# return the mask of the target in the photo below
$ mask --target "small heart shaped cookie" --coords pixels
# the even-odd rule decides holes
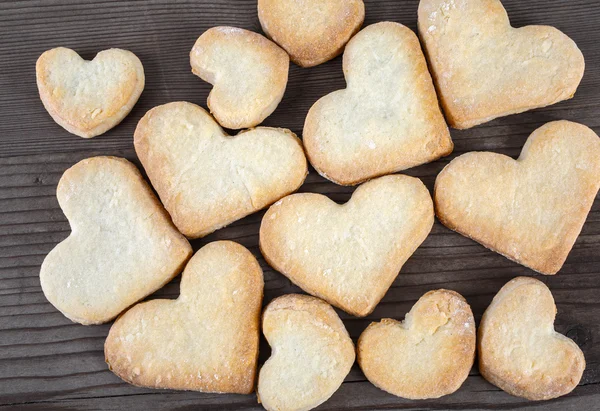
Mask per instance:
[[[228,224],[265,207],[299,188],[307,174],[307,163],[299,140],[290,130],[261,127],[242,132],[235,136],[228,136],[205,110],[191,103],[176,102],[156,107],[148,112],[140,121],[134,135],[135,149],[153,185],[178,229],[185,235],[191,238],[202,237]]]
[[[267,262],[307,292],[321,298],[353,315],[364,316],[371,313],[391,285],[403,265],[430,232],[434,219],[432,200],[427,189],[419,179],[402,175],[394,175],[376,179],[360,186],[346,204],[340,205],[322,195],[310,193],[297,194],[286,197],[271,207],[263,218],[260,229],[260,248]]]
[[[582,53],[571,39],[555,28],[546,26],[511,27],[507,14],[499,0],[420,0],[418,12],[418,27],[447,120],[453,128],[466,129],[499,117],[553,104],[573,96],[583,76],[585,65]]]
[[[512,395],[534,400],[545,400],[555,398],[569,393],[578,385],[585,367],[585,357],[575,342],[561,334],[555,332],[553,325],[556,314],[556,308],[551,292],[545,284],[535,279],[526,277],[518,277],[508,282],[496,295],[482,317],[478,332],[478,344],[479,370],[485,379]]]
[[[258,0],[258,16],[262,27],[265,33],[288,52],[292,61],[303,67],[310,67],[318,65],[335,57],[341,53],[345,45],[360,28],[366,15],[363,0]]]
[[[367,379],[376,386],[392,394],[409,399],[419,399],[438,398],[452,393],[459,389],[468,376],[474,362],[476,343],[475,323],[471,309],[463,297],[454,291],[436,290],[424,294],[412,308],[403,322],[387,319],[371,323],[361,335],[358,342],[358,362]]]
[[[349,42],[344,53],[343,67],[348,86],[323,97],[312,106],[305,121],[303,140],[309,160],[320,174],[338,184],[353,185],[374,177],[392,173],[435,160],[450,153],[453,147],[449,132],[439,107],[434,87],[417,37],[410,29],[397,23],[383,22],[366,27]]]
[[[135,166],[126,160],[114,157],[93,157],[82,161],[65,171],[58,184],[57,193],[58,202],[70,223],[73,232],[47,255],[41,267],[40,280],[43,292],[49,301],[70,320],[87,325],[104,323],[112,319],[125,309],[160,288],[178,274],[192,253],[191,245],[174,227],[165,211]]]
[[[523,265],[544,274],[554,274],[560,270],[582,227],[600,186],[600,138],[586,126],[566,121],[550,122],[533,132],[528,139],[518,160],[499,154],[484,152],[473,152],[459,156],[443,169],[436,179],[435,188],[436,215],[444,225]]]
[[[40,97],[47,111],[58,124],[71,133],[87,139],[104,133],[120,123],[128,115],[143,91],[145,82],[143,66],[139,59],[132,53],[126,50],[112,49],[100,51],[92,61],[83,60],[74,50],[60,47],[46,51],[38,58],[36,66],[36,76]]]
[[[207,103],[211,112],[222,126],[231,129],[249,128],[258,125],[276,109],[284,94],[288,80],[289,58],[286,52],[262,35],[247,30],[231,27],[215,27],[208,30],[199,37],[189,54],[193,73],[214,86],[208,97]]]
[[[272,354],[261,369],[259,374],[257,391],[260,403],[269,411],[297,411],[313,409],[330,398],[340,386],[349,372],[355,360],[355,352],[354,345],[342,322],[332,307],[323,301],[313,297],[304,295],[291,294],[276,298],[265,309],[263,315],[263,332],[272,349]]]
[[[206,245],[197,252],[185,268],[181,281],[181,294],[177,300],[154,300],[138,304],[116,320],[111,328],[105,344],[105,357],[110,369],[122,379],[137,386],[210,392],[237,393],[247,394],[253,391],[257,364],[260,314],[263,292],[263,278],[262,271],[256,259],[245,247],[230,241],[218,241]]]

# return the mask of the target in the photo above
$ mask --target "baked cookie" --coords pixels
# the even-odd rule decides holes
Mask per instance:
[[[551,292],[545,284],[536,279],[525,277],[518,277],[508,282],[496,295],[482,317],[478,332],[478,355],[480,372],[485,379],[512,395],[534,400],[546,400],[568,394],[578,385],[585,367],[585,358],[577,344],[565,336],[554,331],[553,323],[557,312]]]
[[[517,161],[507,156],[488,152],[473,152],[459,156],[443,169],[436,179],[434,196],[437,216],[444,225],[523,265],[544,274],[554,274],[560,270],[582,227],[600,186],[600,139],[592,130],[583,125],[566,121],[558,121],[545,124],[530,135]]]
[[[402,175],[394,175],[379,178],[364,184],[357,189],[347,203],[339,205],[323,195],[311,193],[296,194],[286,197],[272,206],[263,217],[259,234],[260,248],[267,262],[308,293],[315,295],[353,315],[364,316],[372,312],[389,288],[406,261],[429,234],[434,220],[433,204],[429,192],[419,179]]]
[[[235,136],[228,136],[205,110],[193,104],[185,102],[174,102],[151,109],[140,121],[134,135],[135,149],[153,185],[178,229],[185,235],[191,238],[202,237],[228,224],[265,207],[299,188],[307,174],[307,164],[299,139],[289,130],[263,127],[241,132]]]
[[[419,299],[402,322],[391,319],[384,319],[370,324],[360,336],[357,347],[358,362],[367,379],[376,386],[394,395],[410,399],[425,399],[436,398],[456,392],[466,379],[474,363],[476,344],[475,322],[470,307],[463,297],[456,292],[442,289],[428,292]]]
[[[74,50],[61,47],[45,51],[36,62],[36,76],[39,93],[44,106],[55,122],[71,133],[84,138],[90,138],[104,133],[119,124],[130,112],[144,89],[145,79],[142,63],[132,52],[120,49],[110,49],[99,52],[92,61],[83,60]]]
[[[162,206],[135,166],[127,160],[114,157],[93,157],[81,161],[64,172],[58,184],[57,193],[58,202],[70,224],[72,233],[46,256],[42,264],[40,274],[41,287],[47,299],[70,320],[86,325],[103,323],[112,319],[125,309],[163,286],[178,274],[192,253],[192,248],[186,239],[176,230]]]
[[[585,64],[582,53],[571,39],[555,28],[546,26],[511,27],[506,11],[499,0],[420,0],[418,12],[418,29],[447,120],[453,128],[466,129],[496,118],[554,104],[573,96],[583,76]]]
[[[309,161],[321,175],[337,184],[353,185],[374,177],[392,173],[435,160],[450,153],[453,147],[449,132],[439,107],[434,87],[417,36],[408,28],[398,23],[382,22],[364,28],[347,45],[343,59],[344,72],[348,86],[323,97],[312,106],[305,121],[303,139]]]
[[[262,271],[256,259],[245,247],[230,241],[217,241],[206,245],[197,252],[187,265],[181,278],[181,294],[177,300],[158,299],[138,304],[117,319],[111,328],[105,343],[105,357],[110,369],[122,379],[137,386],[209,392],[246,394],[254,391],[258,352],[260,315],[263,292],[263,278]]]
[[[303,67],[310,67],[318,65],[335,57],[341,53],[345,45],[360,28],[364,20],[365,14],[365,8],[362,0],[258,0],[258,16],[262,27],[265,33],[288,52],[292,61]]]
[[[272,354],[261,369],[259,374],[257,391],[259,400],[267,411],[296,411],[313,409],[330,398],[340,386],[349,372],[355,360],[355,352],[354,345],[342,322],[332,307],[321,300],[307,295],[290,294],[276,298],[265,309],[263,315],[263,332],[272,349]]]
[[[284,95],[288,79],[289,57],[285,51],[260,34],[234,27],[214,27],[203,33],[195,43],[190,53],[190,61],[193,73],[214,86],[208,97],[207,103],[211,112],[219,123],[224,127],[232,129],[250,128],[259,124],[275,110]]]

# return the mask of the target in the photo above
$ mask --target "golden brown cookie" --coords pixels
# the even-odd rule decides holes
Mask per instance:
[[[478,330],[478,344],[479,370],[484,378],[510,394],[532,400],[546,400],[568,394],[578,385],[585,367],[584,355],[575,342],[561,334],[554,331],[553,323],[557,312],[551,292],[545,284],[538,280],[527,277],[519,277],[512,280],[502,287],[484,313]]]
[[[446,117],[452,127],[460,129],[469,128],[499,117],[553,104],[573,97],[584,73],[585,63],[582,53],[571,39],[555,28],[546,26],[528,26],[517,28],[511,27],[506,11],[499,0],[420,0],[418,14],[418,28]]]
[[[437,216],[444,225],[523,265],[544,274],[554,274],[560,270],[582,228],[600,186],[600,139],[592,130],[583,125],[566,121],[558,121],[545,124],[530,135],[517,161],[507,156],[488,152],[472,152],[457,157],[445,167],[436,179],[434,196]]]
[[[254,391],[258,352],[260,315],[263,292],[263,278],[262,271],[256,259],[245,247],[230,241],[217,241],[206,245],[191,258],[182,275],[180,297],[175,300],[158,299],[138,304],[117,319],[111,328],[105,344],[105,357],[110,369],[123,380],[138,386],[208,392],[239,393],[246,394]]]
[[[392,394],[408,399],[423,399],[436,398],[453,393],[458,390],[467,377],[474,362],[476,343],[475,321],[469,305],[461,295],[453,291],[445,290],[435,290],[425,294],[415,304],[402,322],[391,319],[386,319],[371,323],[361,335],[357,345],[358,362],[367,379],[376,386]]]

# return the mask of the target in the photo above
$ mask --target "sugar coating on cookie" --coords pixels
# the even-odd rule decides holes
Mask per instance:
[[[188,263],[182,275],[179,298],[172,300],[159,299],[138,304],[117,319],[111,328],[105,344],[105,357],[110,369],[123,380],[138,386],[207,392],[248,394],[254,390],[258,354],[259,326],[263,292],[263,274],[257,260],[245,247],[230,241],[216,241],[208,244],[199,250]]]
[[[354,345],[344,325],[332,307],[320,299],[305,295],[291,294],[276,298],[264,309],[262,326],[264,334],[272,350],[271,355],[260,370],[257,391],[258,397],[264,408],[269,411],[296,411],[313,409],[330,398],[341,385],[356,359]]]
[[[292,61],[303,67],[312,67],[328,61],[341,53],[345,45],[360,28],[364,20],[365,8],[362,0],[258,0],[258,16],[264,32],[274,41],[287,51]]]
[[[391,319],[384,319],[370,324],[360,337],[357,346],[358,362],[367,379],[376,386],[390,393],[404,398],[415,399],[438,398],[452,393],[459,389],[468,376],[474,362],[476,343],[475,323],[471,309],[465,299],[457,292],[445,290],[436,290],[427,293],[419,299],[402,322]]]
[[[228,224],[265,207],[299,188],[307,174],[307,163],[299,140],[290,130],[263,127],[241,132],[235,136],[228,136],[210,115],[201,107],[185,102],[175,102],[153,108],[140,121],[135,131],[134,140],[135,149],[154,187],[178,229],[189,238],[202,237]]]
[[[556,307],[551,292],[545,284],[533,278],[519,277],[512,280],[502,287],[484,313],[478,330],[478,346],[479,370],[484,378],[510,394],[532,400],[546,400],[569,394],[578,384],[585,368],[585,359],[583,353],[574,341],[555,331],[553,325],[556,314]]]
[[[284,94],[287,84],[289,65],[289,55],[277,45],[260,34],[239,28],[219,26],[209,29],[198,38],[190,53],[190,61],[193,73],[214,86],[208,97],[207,103],[211,112],[223,127],[234,129],[250,128],[258,125],[276,109]]]
[[[436,94],[418,38],[410,29],[398,23],[382,22],[363,28],[347,45],[344,53],[343,68],[348,88],[325,95],[311,107],[304,124],[303,139],[308,158],[317,171],[326,178],[338,184],[353,185],[375,177],[396,172],[435,160],[450,153],[454,147],[449,132],[438,103]]]
[[[585,66],[584,58],[574,41],[555,28],[547,26],[527,26],[519,28],[511,27],[507,13],[499,0],[420,0],[418,12],[418,28],[446,117],[452,128],[466,129],[499,117],[553,104],[573,96],[582,78]]]
[[[592,130],[583,125],[566,121],[558,121],[548,123],[534,131],[528,139],[518,159],[514,160],[508,156],[487,152],[472,152],[457,157],[446,166],[436,179],[434,194],[437,216],[444,225],[523,265],[544,274],[554,274],[560,270],[584,224],[600,186],[600,139]]]
[[[353,315],[364,316],[372,312],[393,282],[405,262],[425,239],[432,228],[434,216],[432,199],[427,189],[419,179],[402,175],[394,175],[378,178],[360,186],[347,203],[340,205],[323,195],[311,193],[303,193],[287,196],[269,208],[262,221],[259,234],[260,247],[263,255],[268,263],[304,290]]]
[[[110,49],[99,52],[92,61],[83,60],[74,50],[61,47],[45,51],[36,62],[36,77],[40,97],[46,109],[55,122],[71,133],[87,139],[104,133],[119,124],[130,112],[144,89],[145,79],[142,63],[132,52],[120,49]]]
[[[57,195],[59,204],[69,221],[72,233],[48,254],[41,266],[40,279],[43,292],[49,301],[69,319],[86,325],[104,323],[114,318],[125,309],[163,286],[179,273],[192,252],[190,244],[174,227],[168,215],[135,166],[127,160],[114,157],[93,157],[82,161],[65,171],[58,184]]]

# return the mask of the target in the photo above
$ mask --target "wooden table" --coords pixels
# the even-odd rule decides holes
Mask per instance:
[[[220,395],[144,389],[125,384],[108,370],[103,358],[103,343],[111,324],[86,327],[70,322],[47,302],[40,288],[38,271],[45,255],[69,234],[69,225],[55,198],[56,185],[63,171],[81,159],[96,155],[118,155],[137,162],[131,139],[137,122],[152,106],[182,99],[205,106],[210,86],[191,74],[188,54],[197,36],[213,25],[232,25],[260,32],[255,0],[121,1],[69,1],[2,1],[0,9],[0,409],[46,410],[51,409],[260,409],[254,395]],[[436,400],[410,401],[391,396],[368,383],[356,364],[340,390],[319,409],[467,409],[600,410],[600,200],[596,202],[562,271],[556,276],[535,276],[551,287],[558,309],[556,329],[574,339],[586,354],[587,368],[579,387],[568,396],[539,404],[510,396],[479,377],[476,366],[458,393]],[[58,46],[71,47],[89,60],[101,49],[116,47],[132,50],[143,61],[147,85],[137,105],[123,123],[104,135],[88,141],[69,134],[52,121],[39,100],[35,82],[35,60],[44,50]],[[467,151],[489,150],[517,157],[529,133],[549,120],[566,119],[581,122],[600,132],[600,7],[597,0],[504,0],[514,26],[545,24],[556,26],[572,37],[583,51],[588,69],[575,99],[551,107],[503,118],[467,131],[452,131],[456,151],[449,157],[408,171],[432,188],[435,176],[452,158]],[[386,317],[401,318],[425,291],[444,287],[461,292],[471,305],[478,321],[499,288],[513,276],[536,274],[435,223],[432,233],[410,259],[374,313],[363,319],[340,313],[354,340],[371,321]],[[339,58],[317,67],[305,70],[291,64],[288,88],[281,104],[264,124],[289,128],[300,135],[307,110],[320,96],[345,86]],[[259,260],[265,273],[265,303],[282,294],[300,291],[283,276],[270,268],[259,253],[257,235],[262,213],[257,213],[192,244],[195,250],[214,239],[232,239],[249,248]],[[416,29],[417,0],[402,1],[366,1],[366,24],[389,19]],[[331,184],[311,171],[301,191],[323,193],[343,203],[354,189]],[[175,298],[179,291],[179,277],[152,297]],[[268,358],[269,348],[262,340],[260,362]]]

